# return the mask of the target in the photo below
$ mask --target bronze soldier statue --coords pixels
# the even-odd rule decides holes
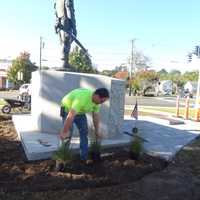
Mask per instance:
[[[57,19],[56,20],[55,30],[57,34],[59,34],[60,41],[61,45],[61,52],[62,68],[66,70],[71,70],[71,68],[68,61],[69,61],[69,55],[71,44],[76,37],[77,35],[76,24],[75,15],[74,4],[73,0],[55,0],[55,6],[54,4],[56,16]]]

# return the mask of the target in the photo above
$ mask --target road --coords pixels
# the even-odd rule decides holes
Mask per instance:
[[[17,98],[19,94],[20,93],[16,90],[14,91],[0,91],[0,100],[2,98],[6,98],[17,99]]]
[[[176,105],[176,98],[174,97],[148,97],[138,96],[137,99],[138,105],[141,106],[150,106],[167,107],[175,107]],[[136,101],[136,97],[134,96],[130,96],[126,95],[125,100],[125,105],[134,105]],[[178,104],[182,107],[185,106],[185,99],[180,99],[180,103]],[[194,103],[195,101],[194,99],[190,99],[190,107],[194,107]]]
[[[168,107],[175,107],[176,105],[176,98],[174,97],[147,97],[139,96],[137,97],[138,105],[141,106],[151,106]],[[18,91],[0,91],[0,98],[8,98],[17,99],[17,97],[19,93]],[[136,100],[136,97],[134,96],[130,96],[126,95],[125,98],[125,105],[134,105]],[[195,100],[194,99],[190,99],[190,107],[193,107],[194,105]],[[180,106],[185,106],[185,99],[181,99],[180,102]]]

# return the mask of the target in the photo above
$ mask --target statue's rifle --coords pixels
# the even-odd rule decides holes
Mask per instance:
[[[73,41],[83,50],[84,54],[85,54],[89,57],[91,57],[88,52],[88,51],[76,37],[76,35],[75,37],[72,33],[68,32],[67,32],[70,36],[72,40]],[[60,29],[61,31],[61,27],[60,26],[62,25],[58,25],[56,26],[55,27],[55,32],[59,34],[61,42],[62,43],[63,42],[61,38],[63,38],[61,36]]]
[[[84,54],[85,54],[89,57],[91,57],[88,52],[88,51],[76,37],[76,35],[75,37],[72,33],[68,33],[74,42],[83,50]]]

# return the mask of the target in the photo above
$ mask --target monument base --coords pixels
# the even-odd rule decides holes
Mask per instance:
[[[33,125],[32,122],[31,115],[15,115],[13,116],[13,120],[19,139],[20,139],[25,152],[26,156],[28,160],[36,160],[47,159],[51,158],[54,152],[58,149],[60,142],[59,138],[59,134],[53,134],[46,132],[41,132],[40,130],[36,130]],[[103,139],[102,142],[102,147],[104,148],[108,148],[118,146],[116,147],[123,146],[129,144],[131,138],[128,136],[122,133],[119,138],[113,139]],[[79,152],[79,146],[80,142],[79,140],[79,136],[73,136],[71,142],[71,148],[75,154]],[[90,139],[89,142],[90,144]]]
[[[150,155],[163,158],[167,160],[171,160],[176,153],[187,144],[199,136],[200,132],[200,125],[195,122],[189,121],[185,121],[185,124],[175,125],[170,125],[166,119],[161,119],[150,117],[140,117],[140,119],[137,123],[137,127],[142,138],[146,139],[149,142],[145,142],[144,145],[145,152]],[[47,159],[51,158],[53,153],[57,150],[59,145],[59,141],[58,134],[51,134],[47,132],[42,132],[35,129],[34,124],[32,124],[31,117],[30,115],[14,115],[13,120],[18,136],[22,143],[26,156],[28,160],[34,160]],[[102,147],[104,148],[127,146],[134,137],[124,134],[124,131],[130,132],[135,125],[135,121],[129,116],[124,119],[122,131],[117,138],[109,139],[102,139]],[[71,147],[73,151],[78,153],[79,149],[79,137],[72,137]]]

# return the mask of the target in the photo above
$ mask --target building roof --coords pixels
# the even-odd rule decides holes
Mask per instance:
[[[129,74],[127,71],[120,71],[115,74],[114,75],[115,78],[122,79],[124,80],[128,78]]]

